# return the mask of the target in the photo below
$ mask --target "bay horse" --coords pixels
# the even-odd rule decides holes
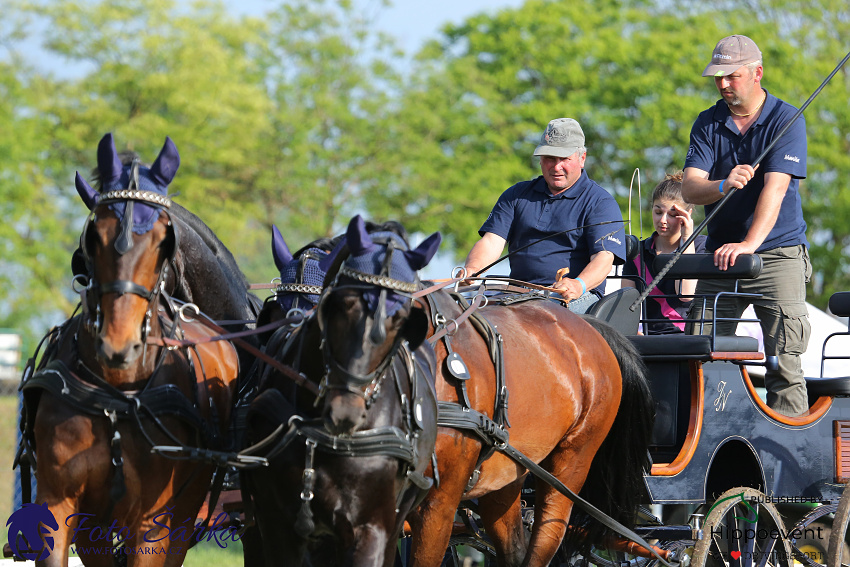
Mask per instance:
[[[437,233],[414,249],[394,233],[377,231],[368,235],[364,221],[355,216],[335,256],[309,245],[302,252],[311,254],[307,268],[300,257],[291,261],[285,246],[275,245],[277,267],[296,266],[291,270],[281,270],[289,294],[302,292],[301,308],[310,308],[313,299],[319,301],[314,312],[296,330],[279,330],[267,345],[267,351],[320,386],[318,398],[307,390],[293,388],[285,376],[271,369],[264,376],[248,417],[249,440],[263,446],[270,465],[247,472],[248,484],[255,500],[257,518],[266,548],[266,560],[279,565],[392,565],[406,514],[421,500],[433,482],[424,473],[432,459],[436,433],[436,398],[433,386],[434,352],[424,340],[429,325],[421,308],[410,300],[409,292],[417,286],[416,271],[428,263],[440,242]],[[348,258],[326,274],[325,289],[305,289],[303,280],[289,282],[296,274],[328,272],[327,262],[338,256]],[[292,304],[279,299],[286,309]]]
[[[606,530],[582,513],[571,515],[573,503],[554,487],[538,479],[536,483],[534,517],[530,535],[521,518],[521,491],[528,469],[494,448],[508,444],[619,522],[631,528],[644,492],[643,473],[649,469],[648,448],[654,413],[643,360],[625,336],[599,320],[577,316],[556,302],[524,294],[507,298],[500,306],[493,299],[459,326],[468,305],[464,299],[439,288],[426,294],[430,339],[436,350],[440,427],[435,450],[439,483],[408,517],[412,537],[409,566],[440,566],[449,542],[455,513],[462,501],[475,500],[486,534],[493,543],[499,565],[546,566],[554,558],[570,523],[570,542],[582,550]]]
[[[225,448],[239,365],[236,351],[228,341],[210,341],[215,335],[197,313],[164,298],[164,283],[179,248],[181,234],[168,210],[172,203],[166,192],[180,162],[170,138],[150,169],[135,162],[125,168],[117,158],[111,136],[102,139],[97,157],[105,191],[96,194],[77,174],[77,189],[92,210],[80,238],[80,258],[90,279],[82,295],[82,310],[53,333],[37,370],[25,372],[22,388],[25,397],[24,434],[37,466],[37,504],[46,505],[60,526],[53,534],[55,552],[36,563],[40,565],[67,565],[69,546],[73,544],[86,565],[112,566],[116,552],[125,555],[128,565],[181,565],[192,539],[206,536],[194,522],[210,486],[214,465],[166,458],[150,451],[155,444],[191,448]],[[195,345],[191,348],[165,348],[166,339],[182,339]]]

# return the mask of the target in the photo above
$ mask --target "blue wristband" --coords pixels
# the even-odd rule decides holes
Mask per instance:
[[[724,193],[722,188],[725,181],[725,179],[723,180],[721,180],[719,187],[719,191],[721,194],[725,194]]]
[[[580,283],[582,288],[582,295],[584,295],[585,294],[587,290],[585,282],[579,277],[573,278]]]

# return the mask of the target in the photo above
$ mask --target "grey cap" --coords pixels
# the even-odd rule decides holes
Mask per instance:
[[[585,146],[585,137],[579,124],[576,120],[569,118],[558,118],[549,122],[533,155],[538,156],[552,156],[564,158],[572,155]]]
[[[712,76],[721,77],[731,74],[744,65],[758,61],[762,59],[762,55],[755,42],[746,36],[738,35],[734,35],[723,38],[719,41],[714,49],[710,63],[702,73],[703,77]]]

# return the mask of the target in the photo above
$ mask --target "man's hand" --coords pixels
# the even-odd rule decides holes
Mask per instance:
[[[575,279],[567,277],[565,277],[555,282],[552,286],[557,292],[561,294],[563,298],[569,301],[581,297],[583,293],[581,283]]]
[[[740,189],[742,189],[752,178],[754,176],[755,170],[751,165],[741,164],[734,167],[727,177],[723,185],[724,194],[726,189],[734,187]]]
[[[723,245],[714,252],[714,265],[724,272],[730,266],[734,266],[736,258],[742,254],[751,254],[755,252],[757,246],[749,244],[747,241],[737,243],[728,243]]]

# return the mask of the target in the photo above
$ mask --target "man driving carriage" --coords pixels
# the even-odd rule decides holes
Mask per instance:
[[[584,169],[586,157],[585,137],[578,122],[570,118],[558,118],[549,122],[533,155],[540,158],[541,177],[518,183],[503,192],[480,231],[481,238],[472,248],[465,262],[466,273],[470,276],[497,260],[507,242],[510,253],[511,278],[540,285],[551,286],[569,302],[568,306],[573,312],[584,313],[604,295],[606,278],[614,264],[623,264],[626,256],[622,214],[614,198],[602,187],[590,179]],[[565,268],[569,277],[560,278],[557,274]]]

